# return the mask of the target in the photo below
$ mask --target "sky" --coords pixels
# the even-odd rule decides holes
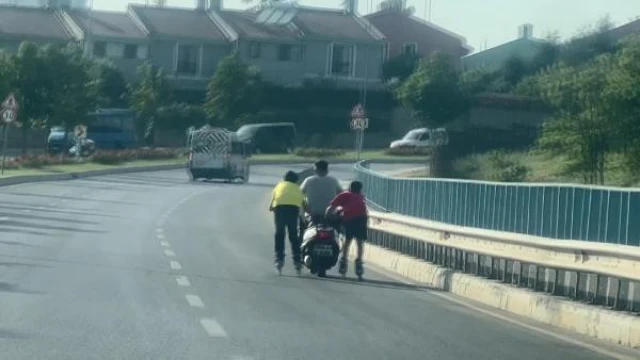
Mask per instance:
[[[466,38],[468,44],[477,51],[499,45],[517,38],[517,27],[527,22],[533,24],[533,36],[543,37],[550,32],[557,32],[563,38],[569,38],[585,27],[596,22],[607,14],[615,25],[621,25],[640,16],[640,0],[470,0],[408,0],[409,5],[414,6],[416,10],[415,15],[425,19],[429,18],[428,3],[431,1],[431,10],[430,21]],[[145,4],[145,0],[93,0],[95,9],[124,11],[127,3]],[[299,0],[302,5],[334,8],[339,8],[342,0]],[[359,0],[359,13],[366,14],[375,11],[381,0]],[[196,0],[167,0],[168,6],[195,7]],[[240,9],[248,6],[241,0],[224,0],[224,7]]]

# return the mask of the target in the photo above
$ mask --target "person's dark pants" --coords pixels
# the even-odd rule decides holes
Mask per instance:
[[[300,249],[300,241],[298,229],[299,215],[299,207],[290,205],[281,205],[274,208],[274,218],[276,230],[275,235],[275,253],[276,261],[283,261],[285,257],[285,230],[288,234],[292,250],[292,258],[295,264],[299,264],[301,260]]]

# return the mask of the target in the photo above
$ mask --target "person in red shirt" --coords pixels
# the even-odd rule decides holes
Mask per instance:
[[[326,213],[333,213],[338,207],[342,207],[342,220],[345,236],[345,241],[342,248],[342,256],[339,267],[339,272],[344,276],[347,271],[347,261],[349,248],[351,241],[355,238],[358,246],[357,257],[355,261],[355,271],[357,276],[361,279],[363,272],[363,266],[362,259],[364,248],[364,243],[367,239],[368,227],[368,212],[365,198],[362,192],[363,183],[357,181],[352,181],[349,186],[349,190],[341,193],[332,200]]]

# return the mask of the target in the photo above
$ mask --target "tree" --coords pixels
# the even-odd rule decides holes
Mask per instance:
[[[416,118],[427,127],[432,128],[446,127],[449,122],[453,121],[460,115],[468,110],[468,100],[460,86],[459,75],[454,66],[450,56],[442,53],[436,53],[421,61],[416,72],[412,75],[397,89],[396,96],[405,108],[411,110]],[[449,146],[434,147],[434,152],[431,158],[431,175],[437,177],[445,177],[451,175],[451,166],[452,155]]]
[[[99,106],[107,108],[118,108],[127,106],[128,102],[128,85],[122,73],[113,63],[106,61],[96,61],[91,68],[91,75],[94,87],[98,97]]]
[[[171,104],[172,96],[172,90],[162,70],[156,67],[147,61],[138,68],[139,77],[141,79],[139,83],[131,86],[131,105],[137,113],[138,120],[137,129],[140,138],[144,139],[148,146],[153,143],[155,132],[155,124],[158,117],[158,111],[161,107],[166,106]]]
[[[615,56],[613,69],[607,74],[607,85],[603,92],[603,101],[610,103],[609,110],[611,115],[615,120],[615,137],[625,158],[627,167],[637,174],[640,170],[640,159],[637,155],[640,151],[640,123],[638,119],[640,115],[640,36],[636,35],[627,39],[623,42],[621,51]]]
[[[610,151],[615,132],[613,124],[615,124],[609,103],[603,100],[602,92],[607,84],[607,75],[613,68],[613,57],[609,55],[602,55],[581,67],[570,67],[563,65],[557,65],[538,78],[538,86],[541,98],[556,111],[554,116],[545,122],[539,142],[541,148],[552,153],[565,155],[568,159],[564,169],[566,173],[580,175],[585,183],[594,184],[603,184],[607,157]]]
[[[21,130],[22,134],[22,153],[26,154],[28,146],[29,131],[34,128],[43,127],[50,108],[51,97],[54,93],[53,87],[53,82],[48,81],[47,77],[52,77],[58,74],[55,70],[52,74],[47,74],[46,62],[42,55],[40,48],[33,43],[23,42],[15,55],[10,55],[5,58],[7,68],[2,69],[7,77],[7,85],[15,94],[20,105],[18,116],[18,120],[22,125]]]
[[[89,113],[95,110],[98,105],[98,97],[90,75],[91,62],[83,54],[82,49],[70,43],[70,45],[63,47],[48,44],[41,49],[42,62],[46,73],[42,77],[47,84],[46,89],[51,91],[48,95],[47,112],[49,119],[48,124],[62,126],[69,132],[77,125],[89,123]]]
[[[191,105],[180,103],[176,103],[165,106],[159,108],[157,116],[156,127],[159,129],[184,132],[183,131],[191,126],[199,128],[208,123],[206,114],[201,106]]]
[[[397,79],[401,82],[408,78],[415,70],[420,60],[420,56],[416,54],[402,54],[404,55],[397,56],[388,60],[383,64],[382,73],[383,79],[387,81],[394,79]]]
[[[509,85],[513,87],[518,83],[528,74],[529,70],[528,64],[524,60],[516,56],[512,56],[508,58],[502,67],[502,75],[504,79]]]
[[[413,15],[415,12],[415,8],[412,6],[407,6],[407,0],[384,0],[379,4],[378,8],[380,11],[397,12],[403,13],[407,15]],[[349,1],[347,0],[344,2]]]
[[[243,63],[237,54],[233,54],[222,59],[214,75],[209,82],[206,102],[204,108],[212,122],[221,126],[226,127],[233,125],[238,125],[238,120],[250,114],[255,114],[260,110],[263,86],[260,74],[257,69],[250,67]]]

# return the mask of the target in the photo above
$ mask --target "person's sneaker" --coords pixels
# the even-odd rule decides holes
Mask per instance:
[[[339,273],[343,275],[345,275],[347,271],[348,265],[346,260],[343,256],[343,258],[341,258],[339,265]]]
[[[295,270],[298,276],[300,276],[302,272],[302,264],[298,262],[295,265]]]

